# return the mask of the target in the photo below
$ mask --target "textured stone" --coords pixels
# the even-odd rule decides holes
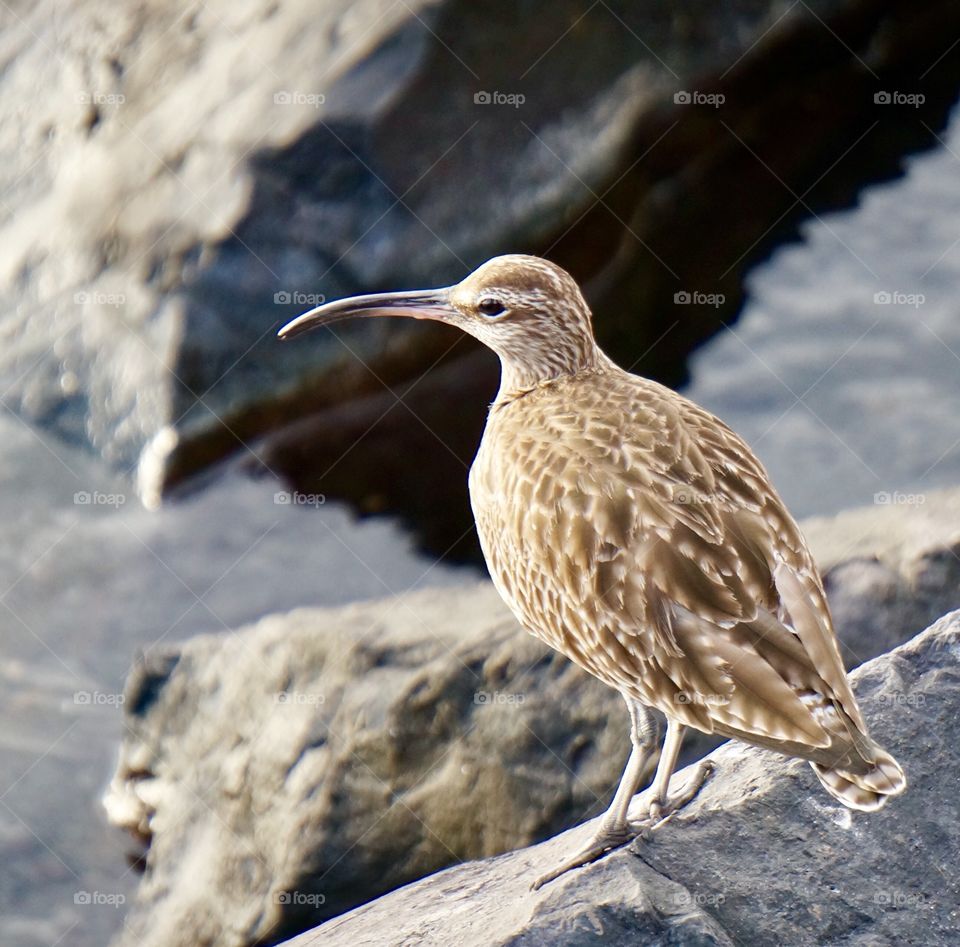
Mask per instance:
[[[803,525],[822,572],[848,668],[891,649],[916,634],[945,612],[960,606],[960,489],[932,491],[910,497],[911,502],[888,502],[899,494],[879,494],[876,505],[852,510],[834,516],[807,519]]]
[[[331,916],[445,865],[531,843],[600,808],[617,780],[629,744],[623,726],[607,727],[607,719],[624,715],[621,698],[518,630],[491,587],[486,584],[458,591],[453,598],[437,590],[335,610],[304,610],[269,618],[234,635],[195,637],[177,652],[145,659],[133,672],[127,686],[128,734],[106,805],[112,821],[151,841],[146,876],[120,942],[141,945],[256,943],[274,930],[302,930],[313,918]]]
[[[718,769],[696,799],[647,842],[638,841],[593,865],[568,874],[534,894],[528,883],[586,840],[592,827],[583,826],[541,845],[482,862],[456,866],[389,895],[287,942],[292,947],[393,944],[559,947],[598,944],[750,945],[777,947],[784,944],[911,945],[942,947],[956,943],[960,927],[960,908],[955,867],[960,856],[960,801],[955,787],[960,776],[960,754],[952,727],[960,708],[960,612],[952,612],[914,640],[858,669],[851,677],[872,731],[897,753],[909,777],[908,792],[877,814],[852,813],[823,795],[806,763],[731,743],[712,754]]]

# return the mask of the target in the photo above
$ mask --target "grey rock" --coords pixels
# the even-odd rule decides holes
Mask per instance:
[[[949,489],[901,496],[911,502],[886,502],[900,494],[880,494],[881,503],[831,516],[804,520],[804,531],[821,567],[848,668],[887,651],[916,634],[945,612],[960,607],[960,489]]]
[[[197,637],[170,653],[144,657],[128,682],[125,702],[127,734],[106,804],[110,820],[150,843],[147,871],[119,944],[249,944],[326,919],[442,867],[540,841],[602,810],[618,779],[628,748],[621,699],[519,629],[492,587],[485,583],[463,589],[432,590],[375,603],[278,615],[233,634]],[[805,523],[815,552],[830,578],[831,601],[845,604],[838,616],[841,639],[850,635],[852,663],[914,635],[930,609],[957,600],[957,584],[938,585],[950,576],[925,564],[947,560],[960,539],[959,490],[930,495],[923,507],[878,507]],[[660,878],[654,905],[672,904],[677,916],[701,905],[670,901],[681,896]],[[615,908],[598,922],[637,932],[633,913]],[[705,735],[691,734],[684,759],[697,759],[717,744]],[[708,915],[690,927],[725,944]],[[881,583],[863,581],[857,569],[865,562],[884,577]]]
[[[858,669],[851,677],[872,732],[897,755],[909,778],[908,791],[877,814],[852,813],[824,796],[807,764],[731,742],[712,754],[718,768],[696,799],[648,841],[635,843],[532,894],[529,882],[583,842],[593,827],[584,826],[537,846],[478,863],[459,865],[407,887],[286,942],[290,947],[437,944],[571,947],[595,944],[758,945],[906,945],[948,947],[960,938],[960,881],[956,868],[960,854],[960,750],[954,736],[954,722],[960,710],[960,612],[950,613],[914,640]]]
[[[146,657],[131,676],[126,691],[128,732],[106,804],[110,820],[152,841],[138,900],[118,944],[253,944],[278,930],[296,931],[454,861],[480,857],[549,836],[560,828],[602,808],[604,798],[616,783],[628,746],[623,726],[607,727],[607,718],[623,714],[620,698],[517,629],[490,585],[484,584],[462,590],[453,598],[436,590],[335,610],[304,610],[269,618],[234,635],[196,637],[172,655]]]

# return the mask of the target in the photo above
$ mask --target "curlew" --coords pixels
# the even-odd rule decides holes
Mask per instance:
[[[455,286],[431,290],[364,295],[329,303],[299,317],[280,330],[281,338],[356,316],[406,316],[454,324],[492,349],[501,359],[502,378],[469,479],[471,502],[485,559],[495,586],[524,628],[621,693],[628,706],[632,749],[618,788],[589,845],[533,884],[535,888],[656,827],[696,794],[710,769],[703,762],[681,790],[670,793],[670,782],[686,726],[728,737],[809,761],[827,792],[850,809],[874,811],[906,787],[898,762],[870,738],[843,667],[820,575],[803,537],[750,448],[719,419],[666,387],[620,369],[595,343],[588,306],[573,278],[554,264],[536,257],[511,255],[493,258]],[[657,750],[658,723],[651,707],[666,717],[666,732],[643,819],[628,819],[629,804]]]

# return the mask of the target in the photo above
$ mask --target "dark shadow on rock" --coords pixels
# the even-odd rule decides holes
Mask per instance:
[[[602,346],[623,366],[675,387],[684,384],[689,353],[738,316],[743,300],[743,276],[812,215],[851,205],[864,184],[898,175],[904,155],[935,144],[960,84],[960,52],[953,50],[920,79],[919,74],[941,56],[944,23],[960,20],[959,10],[943,5],[919,15],[905,5],[863,4],[840,10],[828,29],[810,10],[788,18],[727,72],[704,70],[697,92],[723,98],[722,107],[671,105],[667,89],[655,92],[648,107],[637,112],[628,143],[604,181],[584,190],[584,201],[542,236],[518,228],[468,260],[473,265],[492,252],[518,250],[543,254],[569,269],[582,284],[594,310],[597,335]],[[428,552],[479,562],[479,546],[461,538],[470,528],[465,480],[444,484],[437,505],[424,507],[424,487],[411,475],[392,480],[393,466],[377,473],[377,461],[389,432],[355,446],[325,489],[367,512],[371,495],[383,497],[383,508],[402,516]],[[458,408],[441,416],[417,393],[405,399],[412,416],[429,414],[435,438],[415,457],[452,475],[447,453],[469,461],[464,430],[480,430],[487,403],[477,399],[471,361],[458,371],[452,366],[435,383]],[[314,427],[301,425],[268,436],[264,455],[271,467],[299,490],[324,490],[323,475],[334,458],[332,448],[291,450],[291,442]],[[403,269],[383,270],[378,288],[459,279],[464,268],[450,261],[426,273],[422,256]],[[395,329],[404,346],[423,346],[424,360],[435,358],[440,328]],[[366,400],[377,386],[365,366],[354,363],[344,384]],[[922,104],[896,106],[874,100],[891,90],[922,90]],[[416,421],[393,428],[396,456],[410,456],[405,441]],[[310,410],[329,396],[308,389],[293,411]],[[334,416],[326,407],[316,425],[327,431]],[[316,149],[328,131],[310,132]],[[388,405],[393,394],[382,391],[380,404]],[[357,288],[372,288],[369,276]]]
[[[495,395],[499,369],[496,357],[474,345],[474,351],[462,358],[450,359],[426,374],[394,389],[382,388],[335,405],[284,428],[258,447],[257,457],[246,460],[242,466],[255,473],[273,472],[290,480],[297,491],[349,499],[361,515],[388,513],[400,516],[409,525],[415,525],[414,534],[422,552],[449,561],[482,562],[466,488],[467,474],[481,437],[485,418],[485,407]]]

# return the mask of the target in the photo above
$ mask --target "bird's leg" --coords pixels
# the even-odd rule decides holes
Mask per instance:
[[[712,761],[701,761],[686,782],[673,796],[669,796],[669,786],[682,743],[685,727],[677,721],[668,717],[666,735],[656,774],[649,790],[650,795],[646,817],[639,820],[631,820],[629,824],[634,835],[647,835],[665,822],[697,794],[713,768]]]
[[[651,758],[656,751],[659,736],[657,719],[649,709],[625,696],[631,720],[631,752],[613,800],[602,818],[598,831],[591,841],[580,851],[554,870],[539,878],[532,885],[532,890],[537,890],[543,885],[570,870],[593,862],[609,851],[622,846],[634,838],[638,830],[633,828],[626,818],[630,803]]]

